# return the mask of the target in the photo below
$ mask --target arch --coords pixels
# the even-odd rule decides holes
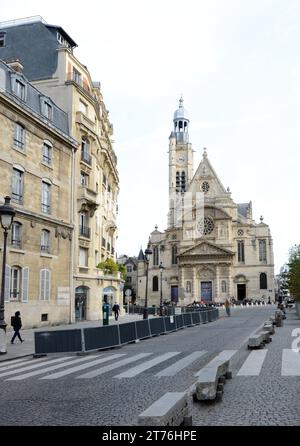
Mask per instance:
[[[152,290],[153,292],[157,292],[158,290],[158,276],[153,276],[152,283]]]
[[[13,164],[12,168],[14,169],[22,172],[25,173],[25,169],[19,164]]]
[[[259,279],[260,285],[260,289],[267,289],[267,274],[265,273],[260,273]]]
[[[191,281],[187,281],[186,284],[186,291],[187,293],[191,293]]]
[[[226,293],[227,291],[227,284],[226,280],[222,280],[221,283],[221,291],[222,293]]]

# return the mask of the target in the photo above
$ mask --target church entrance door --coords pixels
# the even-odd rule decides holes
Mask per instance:
[[[244,300],[246,297],[246,284],[237,284],[237,299],[240,301]]]
[[[171,302],[177,303],[178,301],[178,286],[171,286]]]
[[[212,281],[201,281],[201,300],[206,301],[212,301]]]

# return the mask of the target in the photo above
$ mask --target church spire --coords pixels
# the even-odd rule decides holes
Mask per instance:
[[[175,111],[174,116],[173,123],[174,121],[174,131],[177,143],[188,143],[189,141],[188,127],[189,123],[189,119],[187,111],[183,106],[183,99],[182,94],[179,100],[179,108]]]

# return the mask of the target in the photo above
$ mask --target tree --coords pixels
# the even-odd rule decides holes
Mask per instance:
[[[113,259],[109,258],[107,258],[104,262],[100,262],[97,266],[97,268],[102,270],[105,272],[103,273],[116,274],[118,271],[121,272],[121,277],[124,281],[125,280],[126,272],[125,266],[121,264],[117,264]]]
[[[288,264],[289,268],[287,275],[287,282],[290,293],[292,297],[296,300],[300,302],[300,245],[294,245],[290,250],[290,255]]]

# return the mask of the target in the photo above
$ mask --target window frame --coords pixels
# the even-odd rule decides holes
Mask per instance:
[[[15,166],[13,166],[12,179],[12,201],[19,204],[23,204],[24,194],[24,171],[19,168]],[[14,185],[18,186],[16,187],[18,188],[14,189]],[[19,177],[16,177],[17,172],[19,175]]]
[[[46,140],[43,141],[42,152],[42,162],[48,166],[52,166],[53,162],[53,146],[51,142]],[[45,153],[46,150],[49,153]]]
[[[41,232],[41,238],[40,249],[42,253],[46,253],[49,254],[50,252],[50,230],[46,229],[42,229]]]
[[[42,190],[41,205],[41,209],[43,213],[47,214],[51,214],[51,183],[45,180],[42,180]],[[47,197],[47,202],[44,202],[44,198]],[[47,185],[47,189],[46,187]]]
[[[13,147],[19,150],[24,151],[25,151],[26,131],[25,126],[22,124],[18,122],[15,123],[14,132]]]

